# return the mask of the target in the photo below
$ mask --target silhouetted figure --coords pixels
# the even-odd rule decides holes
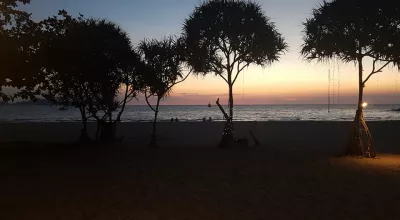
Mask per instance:
[[[211,116],[210,118],[209,116],[208,122],[211,122],[212,120]]]
[[[174,120],[175,119],[171,118],[170,122],[173,122]]]
[[[206,122],[206,118],[204,116],[203,118],[203,122]]]
[[[178,118],[175,118],[175,122],[179,122]]]

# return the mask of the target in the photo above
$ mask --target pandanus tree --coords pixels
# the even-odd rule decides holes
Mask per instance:
[[[287,45],[281,35],[276,29],[274,25],[264,13],[260,5],[252,1],[238,0],[211,0],[203,2],[184,22],[183,33],[188,52],[188,63],[193,69],[195,74],[214,74],[220,77],[228,84],[229,94],[229,114],[227,114],[217,100],[217,103],[225,117],[226,123],[219,147],[226,148],[231,146],[233,139],[233,87],[240,73],[247,67],[253,64],[261,66],[265,66],[279,60],[283,52],[287,49]]]
[[[304,24],[304,43],[302,46],[301,54],[309,61],[313,60],[324,61],[333,59],[337,59],[346,63],[354,63],[358,68],[358,96],[357,109],[353,126],[346,150],[346,154],[356,156],[375,157],[376,154],[373,148],[372,141],[372,137],[364,118],[363,109],[363,96],[364,88],[367,82],[373,75],[381,72],[389,65],[393,65],[398,66],[400,59],[400,24],[399,3],[396,1],[369,1],[347,0],[335,0],[328,2],[324,2],[318,7],[313,10],[312,17],[307,20]],[[364,62],[372,62],[372,69],[369,71],[365,71]]]
[[[143,77],[145,86],[144,92],[145,94],[145,99],[148,105],[154,113],[153,129],[152,132],[151,141],[149,147],[157,147],[156,140],[156,127],[160,101],[171,93],[173,87],[187,79],[191,72],[192,71],[185,70],[186,54],[186,49],[182,40],[182,39],[174,37],[166,37],[161,40],[144,40],[139,45],[139,50],[147,70]],[[152,97],[156,98],[156,102],[154,106],[148,101]]]
[[[63,105],[76,107],[80,111],[83,125],[81,140],[88,140],[86,125],[89,118],[94,117],[98,124],[98,130],[96,137],[100,136],[103,141],[112,141],[114,136],[116,123],[120,118],[127,102],[134,98],[140,89],[137,83],[138,75],[139,57],[132,48],[130,40],[126,33],[115,24],[106,20],[85,19],[81,16],[77,18],[73,18],[64,11],[60,11],[59,16],[49,18],[43,22],[43,44],[41,48],[41,53],[43,64],[43,71],[45,75],[43,96],[54,103]],[[120,89],[123,90],[123,98],[118,98]],[[111,117],[114,111],[119,111],[116,117]]]
[[[143,65],[138,54],[132,47],[128,34],[115,24],[105,20],[100,21],[89,19],[89,28],[91,26],[93,39],[91,39],[95,55],[92,55],[93,64],[99,62],[103,64],[96,66],[96,78],[90,87],[93,101],[89,105],[89,110],[98,123],[98,129],[96,137],[102,141],[109,142],[114,141],[115,137],[117,123],[121,121],[121,117],[127,103],[136,98],[143,85],[142,81]]]
[[[16,97],[27,99],[29,98],[35,100],[38,93],[38,85],[40,82],[38,75],[40,68],[34,60],[37,49],[39,45],[39,37],[38,24],[31,20],[30,15],[27,13],[18,9],[18,4],[27,4],[31,2],[28,0],[0,0],[0,98],[4,101],[8,101]],[[3,87],[14,87],[19,89],[16,94],[7,94],[2,91]]]

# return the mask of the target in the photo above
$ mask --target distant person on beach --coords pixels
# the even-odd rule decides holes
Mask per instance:
[[[206,122],[206,118],[204,116],[203,118],[203,122]]]
[[[178,118],[175,118],[175,122],[178,122],[179,121]]]
[[[175,119],[171,118],[170,122],[173,122],[174,120]]]
[[[208,122],[211,122],[212,120],[211,116],[210,118],[209,116]]]

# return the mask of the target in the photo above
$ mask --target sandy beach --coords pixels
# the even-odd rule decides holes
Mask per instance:
[[[151,127],[150,123],[126,123],[119,126],[120,135],[126,136],[123,143],[112,147],[73,147],[77,145],[53,142],[73,142],[79,135],[80,124],[71,123],[1,124],[0,131],[2,146],[0,157],[1,190],[0,209],[0,219],[32,220],[61,219],[277,219],[397,219],[400,214],[400,149],[397,132],[400,127],[400,122],[369,122],[380,159],[358,159],[346,157],[336,157],[345,143],[350,124],[346,122],[244,122],[235,124],[238,137],[250,137],[247,130],[251,129],[265,146],[258,148],[221,150],[213,148],[218,142],[223,125],[219,123],[159,123],[160,149],[146,149]],[[6,143],[20,140],[25,143]]]
[[[249,132],[250,129],[264,146],[298,148],[315,148],[323,150],[333,150],[339,151],[346,143],[351,126],[351,122],[317,121],[272,121],[268,122],[235,122],[235,138],[249,138],[249,145],[255,145]],[[199,147],[213,148],[217,145],[220,139],[223,128],[223,122],[180,122],[176,123],[166,122],[157,123],[158,144],[162,147],[180,147],[184,148]],[[27,142],[50,143],[59,143],[72,142],[76,141],[79,137],[82,126],[80,123],[0,123],[0,142]],[[396,151],[400,152],[400,147],[398,146],[399,138],[396,131],[400,131],[400,121],[373,121],[368,123],[373,136],[375,145],[378,151],[392,153]],[[118,124],[117,133],[118,137],[125,137],[122,144],[131,147],[145,147],[149,142],[152,129],[152,123],[122,123]],[[90,136],[94,137],[96,124],[90,122],[88,126]]]

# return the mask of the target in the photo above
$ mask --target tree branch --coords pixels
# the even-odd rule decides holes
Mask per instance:
[[[227,77],[225,77],[221,74],[218,73],[217,75],[218,75],[222,78],[223,78],[225,82],[229,84],[228,80],[225,78]]]
[[[174,83],[168,87],[167,92],[169,90],[174,86],[186,80],[190,74],[191,74],[193,69],[191,69],[187,75],[183,78],[181,78],[183,79],[179,81]]]
[[[383,69],[391,63],[391,61],[387,61],[384,65],[377,70],[375,70],[376,66],[376,62],[381,60],[377,59],[375,59],[373,62],[373,69],[372,71],[368,76],[363,82],[364,85],[368,80],[369,80],[371,76],[377,73],[382,72]]]
[[[240,62],[238,61],[236,61],[237,55],[235,50],[233,51],[234,55],[233,60],[230,71],[231,73],[233,71],[235,63],[238,62],[238,66]]]
[[[229,120],[229,116],[228,115],[220,104],[219,101],[219,97],[216,102],[217,105],[223,114],[225,119],[228,120]]]
[[[124,99],[118,103],[118,106],[122,105],[122,104],[126,103],[127,97],[128,97],[128,93],[129,89],[127,84],[125,84],[126,88],[125,92]]]
[[[224,55],[229,56],[231,51],[230,52],[230,48],[227,48],[226,41],[225,42],[225,37],[224,35],[222,40],[224,49],[226,52],[226,54]]]
[[[377,61],[384,62],[391,62],[394,60],[392,59],[382,59],[372,55],[372,50],[362,55],[367,56]]]
[[[243,53],[242,54],[237,56],[236,60],[233,61],[236,62],[244,58],[246,54],[250,53],[247,51]]]
[[[370,53],[374,50],[372,49],[370,49],[370,50],[366,52],[363,54],[361,55],[366,56],[370,56],[371,58],[371,54],[373,53]]]
[[[149,102],[148,99],[148,98],[152,96],[152,95],[151,93],[148,97],[147,94],[147,89],[145,89],[145,99],[149,107],[155,112],[156,112],[156,111]]]
[[[122,103],[119,103],[119,106],[122,105],[120,111],[117,116],[116,121],[120,121],[120,119],[125,108],[125,106],[127,102],[128,94],[129,90],[129,86],[126,82],[125,86],[126,86],[125,96]]]
[[[97,116],[98,115],[93,114],[93,117],[98,121],[102,120]]]
[[[138,99],[137,98],[136,96],[133,96],[129,98],[126,103],[128,103],[134,99],[134,98]]]
[[[232,85],[235,83],[240,72],[245,68],[249,66],[249,63],[248,63],[241,68],[239,68],[240,64],[239,62],[237,68],[237,73],[233,81]]]

